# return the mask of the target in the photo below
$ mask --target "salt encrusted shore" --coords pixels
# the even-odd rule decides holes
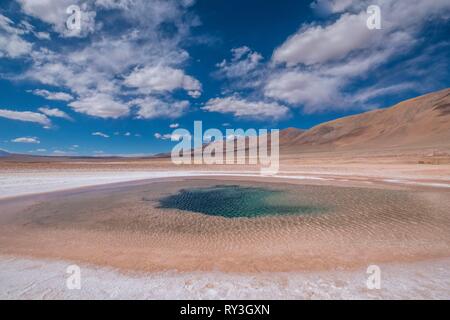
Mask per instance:
[[[67,190],[83,187],[103,185],[114,183],[126,182],[160,178],[183,177],[227,176],[244,177],[259,177],[263,178],[258,171],[180,171],[154,171],[150,170],[146,171],[126,170],[115,171],[83,170],[67,170],[63,171],[51,170],[10,170],[6,171],[0,171],[0,199],[33,194]],[[346,182],[352,181],[365,183],[380,182],[395,185],[425,186],[443,188],[450,188],[450,180],[423,179],[419,180],[414,177],[387,177],[372,175],[368,171],[366,177],[360,175],[353,179],[350,174],[328,173],[308,171],[280,171],[279,173],[269,178],[276,179],[317,180],[325,181]]]
[[[28,259],[0,256],[0,299],[446,299],[450,299],[450,259],[404,264],[390,264],[380,265],[381,275],[381,289],[368,290],[366,282],[369,276],[366,269],[351,271],[338,271],[294,273],[264,273],[251,275],[215,272],[180,273],[173,271],[149,274],[139,273],[122,273],[116,270],[83,265],[79,265],[81,272],[81,289],[69,290],[66,285],[68,277],[67,267],[74,264],[73,262]]]

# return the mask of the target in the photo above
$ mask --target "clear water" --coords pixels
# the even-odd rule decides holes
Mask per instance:
[[[245,217],[249,218],[262,216],[275,215],[284,215],[307,214],[316,213],[324,209],[314,205],[306,204],[301,205],[289,203],[283,195],[285,191],[275,190],[257,187],[248,187],[236,185],[217,185],[217,186],[201,188],[183,189],[177,193],[163,198],[159,200],[159,208],[170,209],[176,209],[200,213],[212,216],[220,216],[228,218],[236,218]]]

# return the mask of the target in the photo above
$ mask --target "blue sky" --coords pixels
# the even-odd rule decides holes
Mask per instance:
[[[450,5],[449,0],[374,0],[368,1],[334,0],[298,1],[170,0],[158,1],[150,0],[0,0],[0,148],[13,152],[55,155],[134,155],[159,153],[169,150],[175,144],[168,139],[176,126],[192,130],[194,120],[203,120],[203,128],[309,128],[324,121],[377,108],[382,108],[411,97],[449,87]],[[381,30],[369,30],[365,24],[368,18],[367,7],[376,4],[381,8]],[[67,28],[67,7],[77,4],[81,10],[80,31]]]

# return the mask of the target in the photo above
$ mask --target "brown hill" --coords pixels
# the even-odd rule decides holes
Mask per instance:
[[[287,129],[280,133],[280,148],[283,153],[296,153],[324,151],[367,150],[374,149],[411,148],[450,147],[450,88],[405,101],[389,108],[376,110],[323,123],[304,132],[296,132],[291,129]]]

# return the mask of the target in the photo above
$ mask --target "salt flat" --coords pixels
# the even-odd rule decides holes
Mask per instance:
[[[151,274],[133,273],[125,274],[112,269],[81,265],[81,290],[69,290],[66,285],[68,275],[65,270],[73,262],[16,258],[4,256],[0,258],[0,299],[441,299],[446,300],[450,299],[450,259],[408,264],[392,264],[380,265],[381,275],[381,290],[369,290],[366,285],[368,275],[365,270],[298,273],[264,273],[252,275],[210,272],[179,273],[172,271]]]

